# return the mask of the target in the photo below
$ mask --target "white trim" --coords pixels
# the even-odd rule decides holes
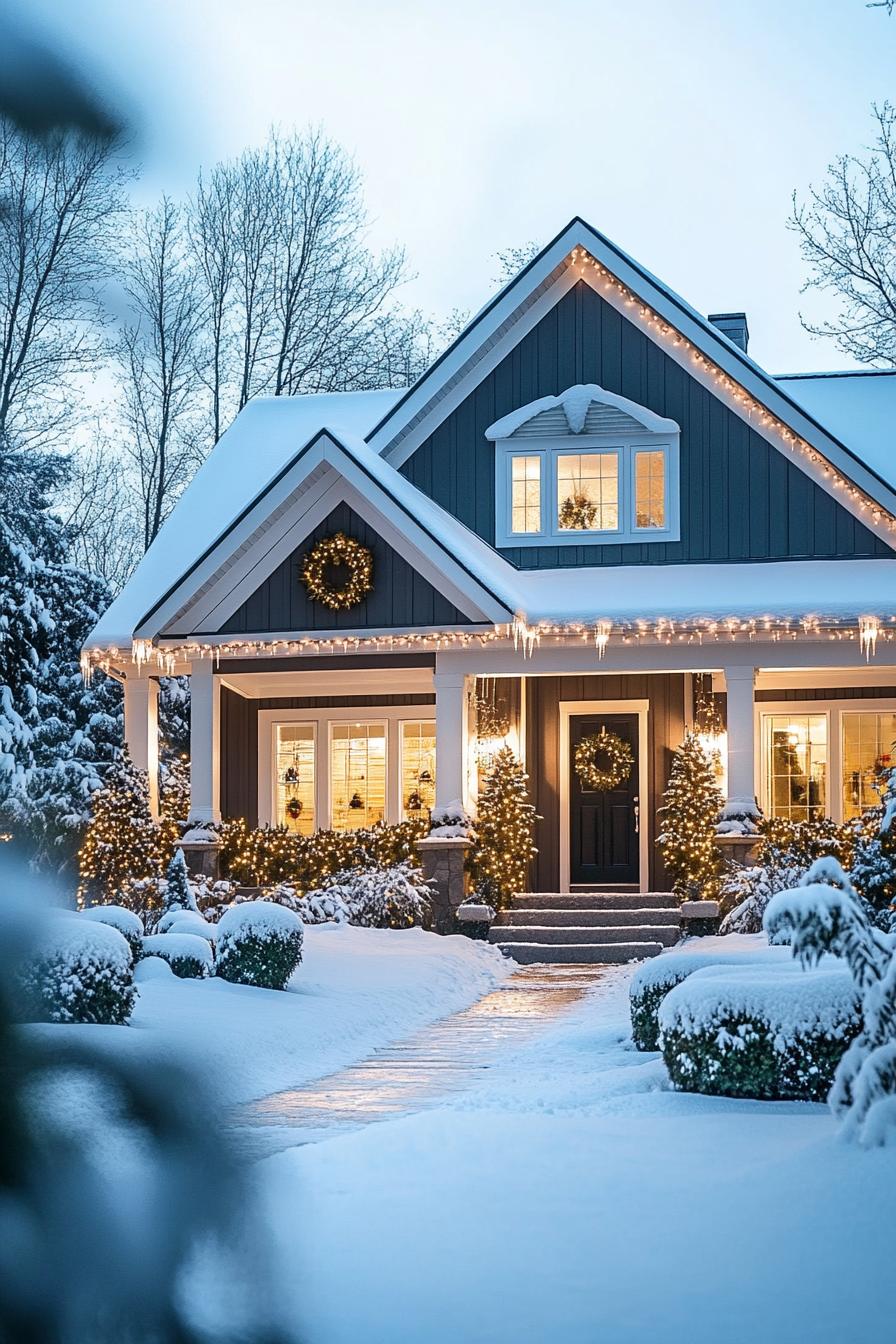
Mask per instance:
[[[315,670],[285,671],[267,670],[260,659],[258,671],[221,675],[221,683],[245,699],[334,696],[433,694],[433,671],[432,667],[327,668],[325,663]]]
[[[849,699],[802,701],[762,701],[755,704],[757,797],[764,814],[770,816],[765,753],[765,717],[825,717],[827,726],[827,745],[826,778],[827,794],[824,814],[840,824],[843,820],[842,783],[843,735],[843,715],[849,713],[896,714],[896,698],[882,698],[868,699],[854,698]]]
[[[560,829],[559,844],[560,873],[559,890],[567,893],[570,889],[569,743],[570,719],[579,715],[600,714],[638,714],[639,722],[639,880],[638,886],[641,893],[649,892],[649,810],[652,804],[648,791],[648,727],[649,701],[642,699],[617,700],[597,700],[563,701],[559,702],[559,773]]]

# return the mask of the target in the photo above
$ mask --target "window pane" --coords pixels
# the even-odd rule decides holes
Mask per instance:
[[[765,715],[764,750],[768,807],[771,815],[797,821],[811,820],[826,814],[827,728],[826,715]]]
[[[614,452],[557,456],[557,478],[558,526],[560,530],[617,530],[619,525],[618,506],[618,454]]]
[[[850,712],[842,714],[842,759],[843,817],[847,819],[857,816],[880,802],[880,793],[888,772],[894,764],[893,746],[896,739],[896,713]]]
[[[386,732],[383,723],[331,724],[331,766],[330,777],[332,824],[334,828],[348,830],[370,826],[384,819],[386,790]]]
[[[276,767],[277,794],[275,824],[285,826],[291,831],[304,835],[311,835],[315,829],[315,750],[313,725],[278,725],[276,732]]]
[[[511,460],[511,531],[515,533],[538,533],[542,530],[541,509],[541,459],[537,456],[514,456]]]
[[[435,724],[431,721],[421,722],[404,722],[401,726],[401,768],[402,814],[405,820],[429,814],[434,805],[436,764],[435,757]]]
[[[637,528],[665,528],[665,451],[661,450],[635,451],[635,523]]]

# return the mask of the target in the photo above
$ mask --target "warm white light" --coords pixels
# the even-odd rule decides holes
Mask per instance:
[[[859,633],[860,645],[867,662],[876,651],[876,642],[881,630],[877,616],[859,616]]]
[[[596,624],[594,637],[599,659],[603,659],[609,640],[612,627],[612,622],[605,620],[601,620]]]

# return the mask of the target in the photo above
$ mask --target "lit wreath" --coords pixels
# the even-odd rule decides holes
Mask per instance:
[[[618,736],[602,729],[600,734],[583,738],[576,747],[574,755],[575,770],[584,788],[593,791],[616,789],[626,782],[631,774],[634,763],[632,748]],[[610,761],[607,767],[599,768],[596,762],[599,755]]]
[[[339,532],[318,542],[305,556],[301,577],[311,598],[333,610],[347,610],[359,604],[371,590],[373,585],[373,558],[370,550],[355,539]],[[334,587],[328,579],[328,572],[337,567],[344,567],[348,572],[348,579],[342,587]]]

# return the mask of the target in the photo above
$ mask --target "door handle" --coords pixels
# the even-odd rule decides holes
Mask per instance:
[[[634,824],[635,834],[639,834],[640,828],[640,814],[639,797],[635,796],[633,800],[634,818]]]

